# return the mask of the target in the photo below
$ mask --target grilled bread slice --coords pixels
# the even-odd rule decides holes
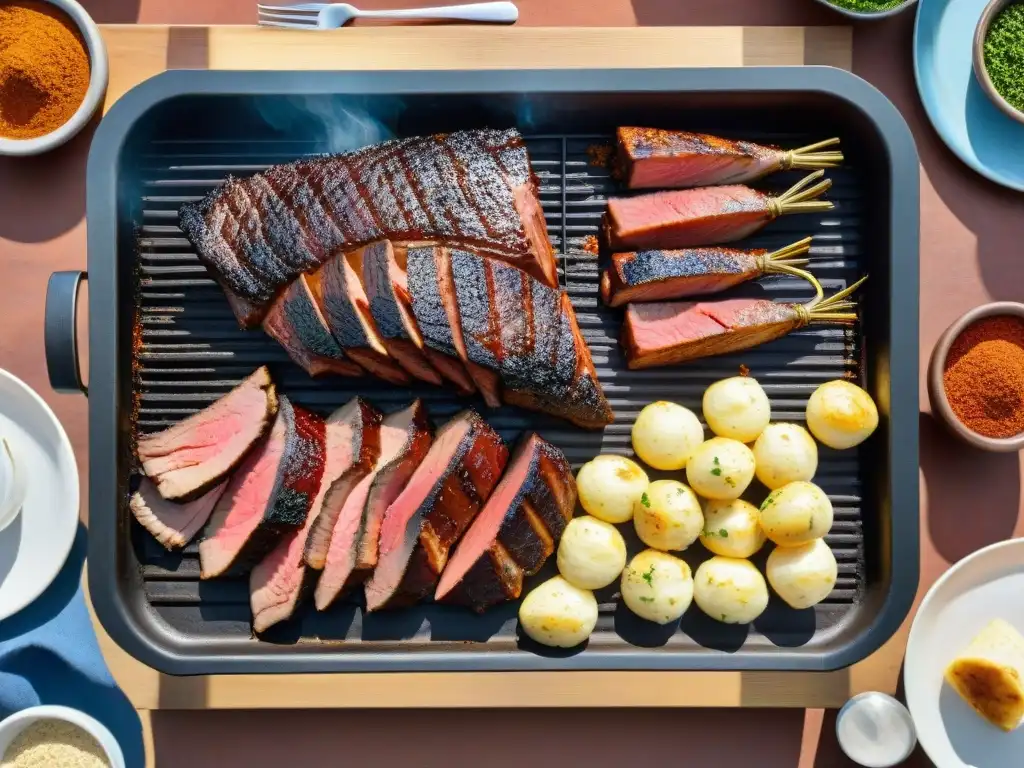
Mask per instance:
[[[1008,732],[1017,728],[1024,719],[1024,637],[1011,625],[1002,619],[995,619],[976,636],[967,648],[949,664],[944,678],[972,708],[994,725]]]

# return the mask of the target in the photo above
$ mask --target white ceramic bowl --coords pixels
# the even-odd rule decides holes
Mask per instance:
[[[66,123],[50,133],[37,138],[21,140],[0,138],[0,155],[15,156],[25,156],[41,154],[64,144],[82,130],[102,104],[108,81],[108,59],[106,49],[98,26],[84,8],[75,0],[43,0],[68,14],[78,27],[86,44],[90,60],[90,84],[83,101],[78,109]]]
[[[61,706],[36,706],[14,713],[0,723],[0,761],[10,744],[28,725],[39,720],[48,719],[65,721],[81,728],[93,736],[105,752],[112,768],[125,768],[124,756],[118,743],[111,732],[101,722],[78,710]]]

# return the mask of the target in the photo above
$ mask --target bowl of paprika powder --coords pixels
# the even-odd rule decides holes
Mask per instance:
[[[928,387],[933,413],[941,418],[954,434],[976,447],[989,451],[1010,452],[1024,449],[1024,304],[1013,302],[995,302],[977,307],[963,315],[945,331],[934,348],[929,364]]]
[[[36,155],[62,145],[85,127],[102,103],[108,80],[108,64],[106,50],[97,25],[76,0],[0,0],[0,155]]]

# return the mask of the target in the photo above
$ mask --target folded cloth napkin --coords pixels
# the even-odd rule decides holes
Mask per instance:
[[[68,706],[88,713],[109,728],[123,749],[127,768],[142,768],[145,762],[141,726],[137,713],[117,686],[102,657],[81,588],[81,577],[86,551],[85,527],[80,526],[73,548],[59,576],[35,602],[17,614],[0,622],[0,719],[23,708],[42,704]]]

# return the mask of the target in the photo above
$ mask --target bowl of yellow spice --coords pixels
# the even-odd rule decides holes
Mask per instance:
[[[35,706],[16,712],[0,722],[0,768],[126,768],[123,753],[111,732],[97,720],[78,710],[61,706]]]
[[[973,54],[973,69],[977,80],[991,101],[1003,112],[1016,121],[1024,123],[1024,3],[1020,0],[991,0],[983,12],[975,32]]]
[[[40,154],[63,144],[85,127],[102,103],[108,80],[108,65],[105,47],[97,25],[76,0],[0,0],[0,155],[31,155]]]

